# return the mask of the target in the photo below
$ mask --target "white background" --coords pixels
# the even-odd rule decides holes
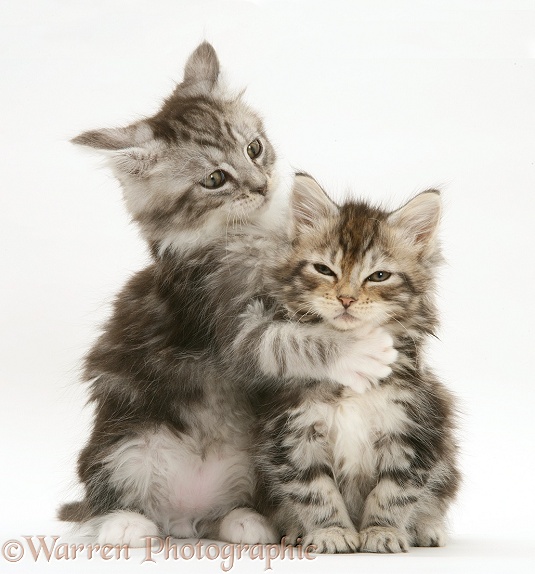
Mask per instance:
[[[78,377],[79,362],[108,312],[107,304],[126,279],[148,261],[145,248],[122,208],[119,186],[98,161],[67,143],[81,130],[124,124],[154,112],[180,78],[187,55],[205,38],[214,44],[232,85],[248,87],[247,100],[264,115],[272,141],[295,167],[309,171],[337,198],[348,192],[395,206],[427,187],[441,186],[446,207],[442,235],[448,263],[442,274],[440,298],[443,320],[440,338],[433,346],[430,360],[459,399],[464,488],[451,515],[451,541],[446,549],[415,549],[403,556],[334,556],[303,563],[277,562],[274,571],[441,571],[523,572],[535,563],[533,475],[534,402],[533,349],[535,257],[535,1],[278,1],[6,0],[0,4],[1,285],[0,414],[2,448],[0,543],[24,535],[62,535],[61,541],[70,541],[65,525],[52,521],[58,503],[75,498],[75,458],[88,434],[90,415]],[[220,571],[218,563],[206,561],[177,564],[161,560],[158,570]],[[75,563],[54,562],[49,568],[100,571],[109,563],[79,560]],[[0,558],[0,571],[33,572],[43,567],[27,557],[13,565]],[[240,560],[235,571],[263,571],[263,563]],[[110,565],[135,571],[141,558]]]

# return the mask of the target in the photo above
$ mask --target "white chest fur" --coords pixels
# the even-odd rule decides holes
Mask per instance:
[[[407,418],[402,408],[393,401],[394,397],[393,391],[387,388],[376,388],[362,394],[358,394],[348,389],[338,403],[334,406],[330,423],[330,436],[333,447],[334,463],[337,475],[344,477],[354,477],[358,476],[373,477],[377,468],[377,450],[375,443],[383,434],[401,432],[407,423]]]

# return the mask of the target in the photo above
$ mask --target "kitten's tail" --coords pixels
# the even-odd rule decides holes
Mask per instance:
[[[57,516],[60,521],[78,522],[82,522],[88,519],[91,515],[88,505],[86,501],[77,501],[75,502],[66,503],[59,507]]]

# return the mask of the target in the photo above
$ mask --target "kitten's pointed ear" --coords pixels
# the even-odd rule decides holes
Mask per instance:
[[[220,72],[220,67],[218,58],[214,48],[207,42],[202,42],[189,57],[185,67],[184,78],[183,83],[189,86],[198,84],[201,87],[205,87],[209,91],[215,86]]]
[[[424,249],[434,244],[436,237],[441,214],[441,203],[440,192],[436,190],[429,190],[421,193],[402,207],[391,214],[388,218],[388,222],[400,230],[403,234],[411,243]]]
[[[296,234],[316,227],[327,217],[337,215],[339,211],[338,207],[328,196],[318,183],[312,177],[305,174],[297,174],[294,181],[291,199],[291,206],[295,229]]]
[[[149,125],[142,121],[123,128],[108,128],[84,132],[71,140],[74,144],[92,148],[110,158],[112,164],[119,172],[137,176],[146,175],[156,162],[157,158],[154,148],[154,135]]]

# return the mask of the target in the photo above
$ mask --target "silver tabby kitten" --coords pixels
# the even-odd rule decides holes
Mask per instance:
[[[209,245],[224,244],[228,227],[242,227],[267,217],[276,182],[275,154],[257,114],[221,84],[217,55],[211,46],[203,42],[187,60],[183,80],[155,115],[123,128],[94,130],[80,135],[72,141],[105,153],[123,188],[126,206],[149,244],[154,263],[133,276],[116,298],[113,313],[85,360],[85,379],[90,382],[90,399],[96,408],[92,433],[78,460],[78,473],[85,490],[85,501],[62,506],[61,519],[86,522],[101,543],[143,545],[143,536],[163,534],[178,537],[203,536],[237,542],[269,542],[277,539],[271,527],[252,507],[254,476],[249,450],[252,409],[232,378],[225,376],[209,348],[209,334],[202,319],[204,313],[194,293],[190,298],[183,286],[194,286],[202,276]]]
[[[186,64],[184,80],[155,116],[123,128],[92,131],[75,138],[75,143],[93,147],[107,155],[123,188],[127,207],[151,248],[154,263],[134,276],[116,298],[113,314],[85,361],[85,378],[91,381],[91,400],[96,407],[92,433],[78,460],[78,472],[85,489],[85,501],[64,506],[59,513],[61,519],[83,521],[95,530],[101,543],[144,545],[143,536],[163,534],[178,537],[209,537],[235,542],[275,542],[279,536],[253,508],[255,479],[251,453],[251,431],[255,416],[245,391],[272,373],[276,360],[306,377],[318,372],[316,364],[322,362],[322,375],[358,386],[388,375],[392,358],[391,338],[379,329],[335,343],[320,331],[302,332],[293,324],[294,338],[285,350],[287,320],[277,322],[273,331],[268,312],[247,312],[249,301],[263,294],[263,277],[259,257],[266,249],[273,254],[281,232],[281,212],[273,198],[277,177],[275,154],[258,117],[237,97],[230,95],[220,83],[218,59],[212,47],[204,43],[192,55]],[[265,344],[257,362],[234,351],[244,342],[242,322],[258,324],[277,345]]]
[[[298,176],[293,198],[294,234],[289,244],[272,263],[266,288],[283,306],[283,313],[294,320],[309,320],[313,326],[329,329],[341,339],[367,326],[380,325],[392,335],[398,353],[389,378],[357,388],[318,378],[283,384],[279,392],[259,400],[259,449],[257,457],[265,512],[272,517],[281,535],[317,546],[320,552],[405,552],[409,546],[437,546],[445,544],[445,513],[459,486],[454,435],[454,409],[452,396],[426,365],[423,352],[425,341],[437,328],[437,314],[434,301],[435,270],[442,260],[436,237],[441,208],[439,193],[434,190],[422,193],[396,212],[388,213],[362,202],[349,202],[338,208],[311,177]]]

